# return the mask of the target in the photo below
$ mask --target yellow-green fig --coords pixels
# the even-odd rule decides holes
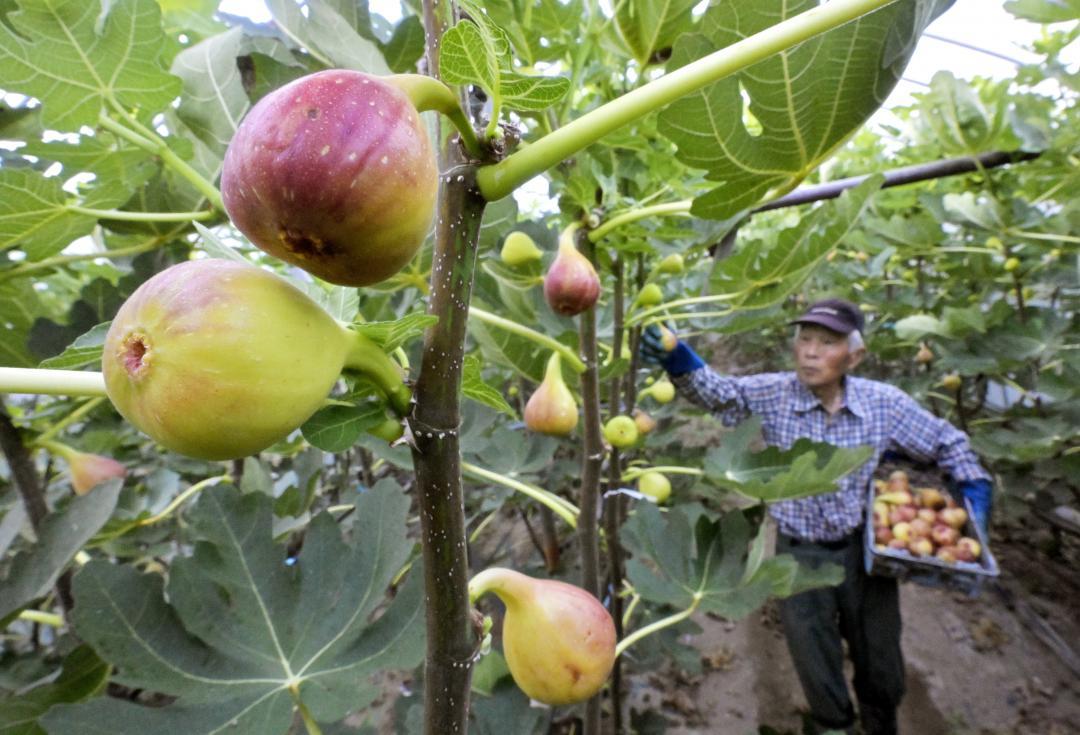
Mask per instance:
[[[514,267],[541,259],[543,252],[526,232],[514,231],[507,236],[500,251],[500,258],[507,265]]]
[[[408,391],[391,361],[373,342],[341,325],[299,289],[269,271],[241,262],[208,259],[185,262],[168,268],[142,284],[120,308],[106,335],[102,361],[107,394],[122,416],[165,447],[188,456],[211,460],[237,459],[265,449],[300,426],[321,406],[344,367],[363,371],[388,394],[399,413],[408,407]]]
[[[669,255],[662,259],[658,265],[657,270],[662,273],[670,275],[677,275],[683,272],[684,268],[684,261],[682,256],[677,253]]]
[[[644,435],[648,434],[655,430],[657,426],[656,420],[646,412],[640,409],[635,409],[633,415],[634,421],[640,435]]]
[[[643,494],[655,500],[658,504],[662,504],[670,497],[671,491],[671,486],[670,482],[666,476],[659,472],[650,470],[642,474],[638,479],[638,490]]]
[[[543,381],[527,402],[524,413],[525,424],[530,430],[555,436],[565,436],[571,433],[578,423],[578,408],[573,396],[562,377],[561,362],[558,352],[553,352],[547,364]]]
[[[509,569],[495,567],[477,574],[469,583],[470,599],[475,600],[489,592],[496,594],[506,607],[502,633],[503,647],[507,665],[516,684],[529,698],[555,706],[572,704],[589,699],[599,691],[610,674],[615,659],[616,635],[613,621],[608,611],[594,596],[580,588],[560,581],[535,579]]]
[[[670,352],[674,350],[678,344],[678,340],[677,336],[674,332],[663,325],[659,325],[659,329],[661,336],[661,346],[665,351]]]
[[[610,419],[603,428],[603,433],[605,438],[611,446],[622,449],[630,447],[637,441],[639,433],[633,417],[625,415],[619,415]]]
[[[662,303],[664,299],[662,290],[656,283],[651,283],[645,285],[638,294],[635,300],[637,304],[643,307],[648,307],[655,306]]]
[[[914,359],[916,363],[923,364],[927,364],[933,361],[934,357],[933,353],[927,344],[923,342],[916,354]]]
[[[675,386],[666,377],[657,381],[647,388],[642,391],[642,395],[651,395],[658,403],[665,404],[674,399],[676,391]]]

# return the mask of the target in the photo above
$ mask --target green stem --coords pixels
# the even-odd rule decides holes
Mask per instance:
[[[100,258],[114,258],[140,254],[159,248],[166,242],[172,239],[175,232],[171,232],[151,238],[145,242],[132,246],[96,252],[56,256],[38,261],[24,263],[17,267],[8,270],[0,271],[0,282],[27,275],[29,273],[75,262]]]
[[[87,401],[37,436],[35,443],[40,443],[51,439],[61,432],[65,428],[80,419],[99,405],[106,400],[104,397],[98,396]]]
[[[703,87],[817,35],[836,28],[865,14],[890,4],[896,0],[834,0],[813,8],[689,64],[607,103],[575,120],[530,146],[516,152],[500,162],[480,168],[477,177],[481,193],[490,202],[508,195],[523,183],[583,149],[616,129]]]
[[[55,628],[60,628],[64,626],[65,622],[62,616],[57,614],[36,610],[24,610],[17,615],[20,620],[24,620],[30,622],[48,625]]]
[[[641,310],[627,318],[627,326],[632,326],[644,322],[654,315],[684,306],[708,303],[715,303],[735,300],[746,293],[746,289],[737,292],[708,296],[692,297],[665,302],[660,305]]]
[[[0,393],[16,393],[97,397],[106,395],[103,373],[68,370],[13,368],[0,367]]]
[[[668,215],[682,215],[689,214],[692,200],[682,200],[678,201],[635,208],[612,217],[588,233],[588,237],[591,242],[596,243],[616,228],[650,217]]]
[[[1010,228],[1006,228],[1004,233],[1017,237],[1029,239],[1057,242],[1066,242],[1075,244],[1080,243],[1080,237],[1061,234],[1028,232],[1024,230]]]
[[[691,616],[698,608],[701,598],[701,593],[695,593],[692,604],[685,610],[654,622],[637,630],[619,642],[616,647],[616,657],[620,656],[632,645],[638,641],[652,634],[683,621]]]
[[[694,468],[682,466],[653,466],[651,467],[632,467],[627,469],[621,476],[621,481],[630,481],[635,479],[648,472],[654,471],[666,474],[680,474],[696,476],[704,476],[704,471],[698,468]]]
[[[310,735],[323,735],[320,727],[301,698],[298,689],[294,686],[290,686],[289,690],[297,710],[300,714],[305,726],[306,732]]]
[[[169,148],[168,144],[155,132],[145,126],[132,116],[117,102],[112,99],[111,103],[116,112],[121,115],[127,125],[119,123],[103,113],[98,119],[103,127],[134,144],[160,157],[164,163],[190,182],[209,202],[214,208],[221,212],[225,211],[220,192],[217,187]]]
[[[457,130],[461,137],[463,145],[470,155],[478,160],[484,157],[484,151],[469,120],[462,109],[457,97],[445,83],[431,76],[416,74],[398,74],[388,77],[383,77],[384,81],[402,90],[409,98],[419,112],[436,111],[446,116]]]
[[[213,211],[207,210],[188,212],[139,212],[119,210],[106,210],[82,207],[77,205],[67,205],[66,210],[75,213],[94,217],[100,219],[107,219],[120,221],[143,222],[184,222],[194,220],[207,220],[217,216]]]
[[[371,340],[358,332],[346,329],[351,343],[350,348],[346,355],[345,369],[356,371],[371,379],[386,396],[395,412],[400,416],[409,414],[412,393],[404,381],[397,363],[383,351],[381,347]]]
[[[511,320],[504,318],[470,305],[469,316],[490,325],[495,326],[525,338],[560,354],[574,371],[579,374],[583,373],[586,367],[579,356],[569,347],[546,335]]]
[[[462,460],[461,465],[463,473],[516,490],[541,503],[558,515],[569,525],[573,528],[577,527],[578,508],[568,501],[544,489],[477,466]]]
[[[223,483],[232,484],[232,477],[228,474],[207,478],[194,484],[178,495],[161,511],[155,515],[137,521],[134,525],[138,527],[153,525],[169,517],[172,513],[189,499],[206,488],[214,485]]]

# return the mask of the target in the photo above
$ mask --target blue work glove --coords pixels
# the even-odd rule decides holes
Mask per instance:
[[[991,513],[992,503],[992,485],[988,479],[977,479],[959,482],[957,488],[965,499],[970,502],[974,515],[974,521],[988,539],[988,525]]]
[[[644,363],[659,365],[670,375],[675,376],[686,374],[705,366],[705,362],[685,342],[678,340],[671,351],[664,349],[660,328],[654,324],[648,326],[642,333],[639,342],[639,354]]]

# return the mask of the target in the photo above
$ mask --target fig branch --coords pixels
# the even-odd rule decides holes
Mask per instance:
[[[524,182],[545,171],[613,131],[705,86],[809,39],[892,3],[897,0],[832,0],[695,61],[597,108],[499,162],[479,168],[477,179],[482,194],[490,202],[508,195]]]

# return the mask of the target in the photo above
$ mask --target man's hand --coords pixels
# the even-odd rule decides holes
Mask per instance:
[[[639,354],[644,363],[658,365],[664,368],[670,375],[675,376],[691,372],[705,366],[704,361],[684,342],[678,339],[671,330],[652,324],[643,330],[639,343]]]
[[[982,479],[959,482],[957,486],[963,497],[970,502],[974,515],[974,521],[978,525],[984,536],[988,538],[988,526],[991,514],[993,489],[990,481]]]

